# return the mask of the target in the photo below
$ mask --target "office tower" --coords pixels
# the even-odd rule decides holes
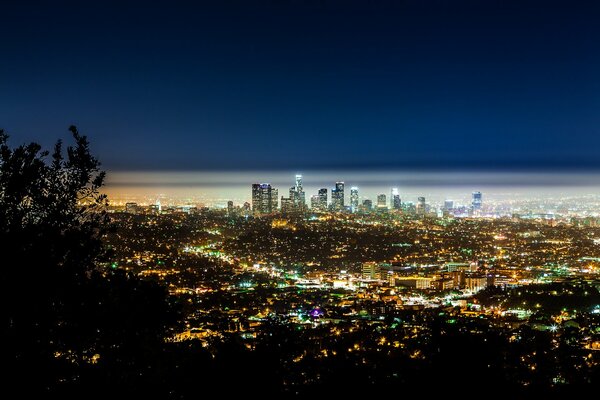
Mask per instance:
[[[320,199],[318,194],[314,195],[312,195],[310,199],[310,206],[312,210],[321,210],[320,203]]]
[[[283,214],[286,214],[294,212],[297,208],[293,199],[289,197],[287,198],[286,198],[282,196],[281,199],[280,209]]]
[[[362,266],[362,278],[365,279],[379,279],[381,270],[379,266],[376,262],[365,262]]]
[[[377,209],[379,210],[383,210],[387,208],[386,199],[386,195],[384,194],[379,194],[377,197]]]
[[[248,202],[244,202],[242,209],[243,211],[244,216],[246,216],[250,215],[251,211],[251,204]]]
[[[416,214],[419,215],[425,215],[426,209],[425,197],[418,197],[418,201],[416,207]]]
[[[354,213],[358,212],[359,199],[358,188],[356,187],[351,187],[350,194],[350,200],[351,212]]]
[[[256,183],[252,185],[252,209],[255,213],[260,214],[268,214],[276,211],[278,206],[278,189],[272,188],[270,184],[266,183]]]
[[[473,210],[480,210],[482,206],[482,194],[480,191],[476,191],[472,193],[472,206]]]
[[[400,197],[398,188],[392,188],[391,191],[391,205],[390,203],[391,209],[397,210],[401,210],[401,199]]]
[[[302,182],[302,175],[297,174],[295,177],[296,181],[295,189],[296,189],[297,196],[297,200],[301,208],[304,208],[306,204],[305,193],[303,189]]]
[[[133,202],[127,202],[125,206],[125,212],[131,214],[137,214],[138,210],[138,206],[137,203]]]
[[[289,198],[283,198],[282,196],[282,201],[286,200],[286,212],[296,211],[300,212],[306,210],[306,204],[305,193],[303,189],[302,182],[302,175],[295,175],[295,185],[289,188]]]
[[[270,196],[269,200],[268,213],[273,213],[277,211],[278,207],[278,189],[272,188],[271,189]]]
[[[332,206],[333,210],[338,211],[342,211],[344,208],[344,182],[339,181],[335,183],[335,187],[332,191]]]
[[[227,211],[229,215],[232,215],[234,210],[234,204],[231,200],[227,202]]]
[[[372,210],[372,200],[368,199],[365,199],[362,204],[363,208],[364,211],[367,212]]]
[[[454,204],[453,200],[447,199],[444,202],[444,210],[448,211],[453,209],[454,208]]]
[[[319,206],[318,208],[322,211],[325,211],[327,208],[327,201],[328,203],[327,196],[327,190],[326,188],[322,188],[318,190]]]

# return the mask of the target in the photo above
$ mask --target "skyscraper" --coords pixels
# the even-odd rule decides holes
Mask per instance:
[[[227,211],[228,215],[232,215],[234,210],[234,204],[231,200],[227,202]]]
[[[350,200],[351,212],[355,214],[358,210],[359,200],[358,188],[356,187],[351,187],[350,196]]]
[[[450,199],[446,199],[444,202],[444,210],[448,211],[453,209],[454,207],[454,201]]]
[[[416,207],[416,211],[417,215],[425,215],[426,210],[426,206],[425,197],[418,197],[418,201]]]
[[[327,201],[328,203],[327,196],[327,188],[323,188],[319,189],[318,194],[319,201],[318,203],[319,207],[318,207],[321,211],[325,211],[327,208]]]
[[[377,209],[379,210],[383,210],[387,209],[386,196],[385,194],[379,194],[377,197]]]
[[[268,214],[276,211],[278,206],[278,189],[272,188],[270,184],[266,183],[256,183],[252,185],[252,209],[255,213],[260,214]]]
[[[319,210],[321,209],[320,204],[320,199],[318,194],[314,194],[316,195],[312,195],[310,199],[310,206],[312,210]]]
[[[287,198],[282,197],[282,201],[286,201],[286,212],[301,211],[305,211],[306,205],[305,193],[303,189],[302,182],[302,175],[297,174],[295,177],[295,185],[289,188],[289,197]]]
[[[306,202],[305,193],[303,189],[302,180],[302,175],[298,174],[295,177],[295,183],[296,201],[296,205],[299,209],[304,210],[306,206]]]
[[[372,200],[368,199],[365,199],[362,204],[363,210],[366,212],[368,212],[372,210]]]
[[[400,197],[398,188],[392,188],[391,191],[391,209],[397,210],[401,209],[401,199]]]
[[[474,191],[476,192],[472,192],[472,206],[473,210],[480,210],[482,206],[482,193],[479,191]]]
[[[344,208],[344,182],[339,181],[335,183],[335,187],[332,191],[332,208],[336,211],[342,211]]]

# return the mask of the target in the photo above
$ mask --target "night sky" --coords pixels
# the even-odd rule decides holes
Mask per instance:
[[[57,137],[68,138],[67,127],[73,123],[91,138],[92,148],[108,170],[244,170],[421,168],[446,169],[600,169],[600,2],[590,1],[363,1],[267,1],[257,2],[207,1],[194,5],[178,2],[47,1],[41,4],[19,0],[0,0],[0,126],[9,133],[13,144],[34,140],[50,146]]]

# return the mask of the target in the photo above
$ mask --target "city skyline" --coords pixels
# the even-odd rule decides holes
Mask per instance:
[[[409,172],[379,173],[319,172],[313,171],[306,174],[300,174],[303,178],[304,204],[311,205],[311,197],[318,194],[319,189],[327,189],[328,203],[331,203],[331,190],[337,181],[343,181],[338,177],[345,177],[345,204],[350,205],[350,191],[354,186],[360,190],[360,200],[369,199],[375,202],[378,194],[386,194],[390,203],[393,196],[391,191],[395,189],[402,202],[417,202],[419,196],[424,196],[439,205],[449,198],[466,205],[471,204],[473,191],[482,191],[488,199],[497,200],[512,198],[530,198],[541,199],[555,197],[589,196],[600,192],[600,174],[564,174],[546,173],[530,174],[498,173]],[[288,198],[288,189],[297,173],[283,173],[248,172],[232,174],[227,172],[213,173],[208,172],[164,173],[140,173],[110,174],[106,191],[110,199],[118,203],[131,199],[145,203],[160,197],[169,198],[179,204],[191,201],[212,206],[224,207],[229,199],[239,204],[252,199],[248,188],[250,183],[269,183],[280,191],[278,197]]]
[[[26,398],[139,398],[192,399],[218,393],[228,398],[291,399],[391,398],[415,393],[417,397],[558,398],[595,391],[600,381],[600,2],[553,0],[221,0],[181,1],[79,0],[25,1],[0,1],[0,251],[3,261],[1,368],[7,383],[4,392]]]

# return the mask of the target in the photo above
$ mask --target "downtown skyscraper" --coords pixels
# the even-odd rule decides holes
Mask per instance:
[[[332,202],[332,209],[336,211],[343,211],[345,206],[344,205],[344,188],[345,184],[341,181],[335,182],[335,187],[332,191],[332,196],[331,194]]]
[[[252,209],[254,213],[259,214],[269,214],[277,211],[278,205],[278,190],[274,188],[268,183],[256,183],[252,185]]]
[[[358,188],[356,187],[351,187],[350,194],[350,202],[351,212],[354,213],[358,212],[359,202],[359,197]]]
[[[391,209],[396,210],[400,210],[401,208],[401,199],[400,197],[398,188],[392,188],[391,190],[390,207]]]

